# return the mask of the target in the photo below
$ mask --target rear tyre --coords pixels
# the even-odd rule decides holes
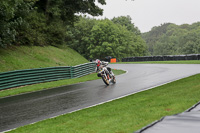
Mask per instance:
[[[102,76],[102,79],[107,86],[109,85],[109,80],[104,76]]]

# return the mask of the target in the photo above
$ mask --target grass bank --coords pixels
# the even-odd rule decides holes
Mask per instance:
[[[126,133],[135,131],[145,126],[162,117],[167,115],[171,115],[182,112],[189,108],[200,100],[200,74],[198,74],[193,76],[186,78],[149,90],[135,94],[129,96],[124,98],[90,108],[67,114],[54,118],[49,119],[25,126],[12,131],[10,132],[17,133],[27,133],[25,132],[34,133],[38,132],[47,133],[51,132],[68,133],[73,133],[77,132],[84,133],[121,133]]]
[[[0,98],[8,96],[18,95],[19,94],[30,92],[38,91],[40,90],[52,88],[66,85],[74,84],[82,82],[86,82],[87,81],[99,79],[99,78],[96,73],[92,73],[94,74],[87,75],[79,78],[72,79],[68,79],[55,81],[43,83],[30,85],[14,88],[4,90],[0,91]],[[125,73],[125,71],[121,70],[111,70],[116,74],[114,75],[119,75]]]
[[[200,60],[184,60],[182,61],[151,61],[137,62],[118,62],[115,64],[200,64]]]
[[[51,46],[47,46],[43,47],[35,46],[30,47],[26,46],[13,46],[7,49],[0,49],[0,72],[3,72],[17,70],[25,69],[40,68],[48,67],[63,66],[73,66],[81,64],[88,62],[87,60],[78,53],[72,49],[67,47],[58,48]]]

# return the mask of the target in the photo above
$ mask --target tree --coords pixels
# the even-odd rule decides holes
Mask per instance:
[[[36,6],[37,6],[39,11],[45,13],[48,20],[50,20],[54,18],[59,18],[66,22],[71,24],[74,23],[77,18],[76,14],[82,13],[85,14],[87,13],[93,16],[98,16],[103,14],[103,9],[100,8],[96,5],[94,0],[56,0],[40,0],[36,2]],[[106,4],[105,0],[98,0],[98,2],[99,4],[104,5]]]
[[[19,30],[20,30],[19,28],[24,26],[25,27],[27,26],[28,22],[25,21],[25,16],[32,10],[32,6],[35,0],[31,0],[27,1],[23,0],[1,0],[0,5],[0,16],[1,20],[0,21],[0,45],[1,47],[5,47],[12,44],[15,40]]]
[[[154,45],[158,42],[156,41],[161,41],[158,39],[162,38],[163,35],[166,34],[168,26],[172,24],[170,23],[165,23],[160,26],[156,26],[151,29],[152,30],[146,33],[143,33],[142,36],[145,41],[146,41],[148,48],[148,50],[151,55],[156,55],[153,53],[155,53],[154,49],[155,51]]]
[[[196,54],[200,53],[200,37],[199,39],[200,31],[200,25],[199,28],[194,29],[188,32],[186,32],[188,33],[182,36],[182,42],[181,40],[182,44],[182,50],[181,48],[182,53],[187,54]]]
[[[65,39],[67,43],[70,47],[74,49],[84,57],[89,59],[90,53],[88,52],[88,48],[91,42],[90,43],[90,39],[91,31],[93,27],[97,21],[97,20],[84,17],[79,16],[79,22],[78,20],[75,24],[74,22],[74,27],[68,26],[67,29],[67,35]]]
[[[0,47],[5,47],[12,44],[21,45],[38,45],[42,46],[47,45],[51,45],[56,46],[65,44],[65,38],[70,37],[66,34],[68,25],[72,25],[78,19],[77,14],[82,13],[84,14],[87,13],[93,16],[103,15],[103,9],[98,7],[94,0],[75,0],[77,1],[71,0],[1,0],[0,7]],[[106,4],[105,0],[98,0],[97,2],[103,5]]]
[[[200,22],[198,22],[191,25],[185,24],[178,26],[178,25],[167,23],[169,24],[164,24],[160,26],[152,28],[152,30],[146,33],[142,34],[142,36],[146,41],[149,48],[150,53],[153,55],[171,55],[190,54],[195,54],[199,53],[200,41],[199,37],[200,35]]]
[[[115,17],[111,20],[116,24],[120,24],[121,26],[125,26],[127,29],[128,30],[136,34],[137,35],[141,35],[141,33],[137,27],[135,27],[135,25],[130,21],[132,20],[130,16],[122,16],[115,18]]]
[[[125,26],[121,26],[120,24],[116,24],[112,22],[112,21],[108,19],[103,19],[105,20],[96,20],[94,24],[93,22],[92,28],[87,39],[87,44],[83,44],[83,46],[87,46],[87,51],[84,51],[87,54],[86,58],[96,58],[103,59],[107,56],[112,56],[117,58],[120,59],[124,57],[131,56],[140,56],[145,54],[146,52],[146,45],[145,43],[140,36],[136,35],[132,32],[128,30]],[[82,50],[78,46],[77,48],[75,48],[77,51]],[[81,34],[84,31],[80,31]],[[84,39],[84,36],[80,37]],[[83,50],[84,48],[83,47],[82,52]]]

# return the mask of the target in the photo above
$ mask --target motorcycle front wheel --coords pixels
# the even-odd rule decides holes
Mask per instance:
[[[114,75],[113,78],[112,82],[115,83],[116,83],[116,79]]]
[[[109,81],[103,74],[102,79],[107,86],[109,85]]]

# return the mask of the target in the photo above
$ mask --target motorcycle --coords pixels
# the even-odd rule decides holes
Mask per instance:
[[[102,62],[102,65],[99,67],[97,67],[97,72],[98,72],[97,76],[102,78],[102,79],[107,86],[111,83],[109,82],[116,83],[116,79],[114,73],[112,72],[110,67],[105,67],[109,64],[106,62]]]

